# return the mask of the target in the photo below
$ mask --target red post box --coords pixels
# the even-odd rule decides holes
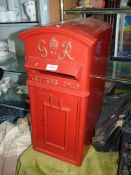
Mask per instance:
[[[86,19],[73,20],[66,22],[53,25],[35,28],[24,32],[19,35],[19,38],[25,41],[26,55],[26,61],[25,66],[27,71],[28,77],[27,83],[29,88],[30,98],[32,133],[32,144],[34,149],[47,154],[74,164],[80,166],[85,153],[91,143],[91,140],[94,133],[95,125],[101,111],[104,91],[104,80],[95,78],[91,75],[105,76],[107,68],[107,61],[109,46],[111,35],[111,26],[101,21],[90,18]]]

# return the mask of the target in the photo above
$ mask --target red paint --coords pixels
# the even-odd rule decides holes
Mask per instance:
[[[25,40],[26,56],[26,61],[25,66],[27,71],[28,77],[27,83],[29,88],[31,113],[32,133],[32,143],[34,149],[47,154],[80,166],[85,155],[84,151],[88,149],[94,132],[95,125],[101,111],[104,92],[104,80],[92,78],[92,75],[102,76],[106,75],[108,53],[111,34],[111,26],[101,21],[88,18],[89,19],[71,22],[66,22],[62,24],[40,27],[24,32],[19,35],[20,39]]]

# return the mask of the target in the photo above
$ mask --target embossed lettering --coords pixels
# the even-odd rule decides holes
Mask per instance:
[[[40,40],[38,43],[38,49],[41,53],[41,57],[47,57],[47,50],[45,46],[45,41],[44,40]]]
[[[64,47],[63,52],[61,56],[58,56],[58,60],[62,60],[66,57],[68,57],[69,60],[73,60],[74,58],[69,54],[71,54],[72,44],[71,42],[63,42],[62,45],[63,49]]]
[[[63,87],[65,88],[69,88],[73,90],[77,90],[76,89],[78,90],[80,88],[79,84],[77,84],[70,82],[65,82],[65,80],[62,84]]]

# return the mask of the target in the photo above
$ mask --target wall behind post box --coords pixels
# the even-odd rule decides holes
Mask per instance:
[[[65,0],[64,7],[64,9],[68,9],[77,7],[78,5],[78,0]],[[78,18],[80,16],[78,15],[72,15],[66,14],[68,15],[64,15],[64,20],[66,20],[74,18]]]
[[[60,11],[60,0],[54,0],[56,1],[52,0],[49,0],[49,4],[50,16],[50,20],[51,24],[53,22],[59,22],[60,20],[60,14],[61,16]],[[79,5],[77,5],[78,0],[65,0],[64,5],[64,9],[68,9],[73,8]],[[67,14],[69,15],[64,15],[64,20],[66,20],[78,17],[78,15],[71,15]]]
[[[60,7],[59,2],[61,1],[57,0],[53,1],[55,0],[49,0],[50,12],[51,23],[52,22],[56,22],[60,21]]]

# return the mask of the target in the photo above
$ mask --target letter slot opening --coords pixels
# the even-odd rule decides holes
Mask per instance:
[[[71,79],[78,80],[80,79],[82,67],[83,65],[77,63],[73,63],[73,64],[69,62],[61,62],[53,61],[49,59],[43,61],[43,59],[39,58],[29,57],[27,60],[25,65],[26,69],[30,69],[33,70],[38,71],[42,74],[47,74],[53,76],[61,77],[63,78],[67,78]],[[47,69],[48,65],[53,65],[51,66],[55,68],[53,69]]]
[[[76,77],[72,75],[61,73],[48,71],[40,71],[36,70],[40,73],[43,74],[44,72],[44,75],[49,75],[57,77],[67,78],[68,79],[77,80],[77,77]]]

